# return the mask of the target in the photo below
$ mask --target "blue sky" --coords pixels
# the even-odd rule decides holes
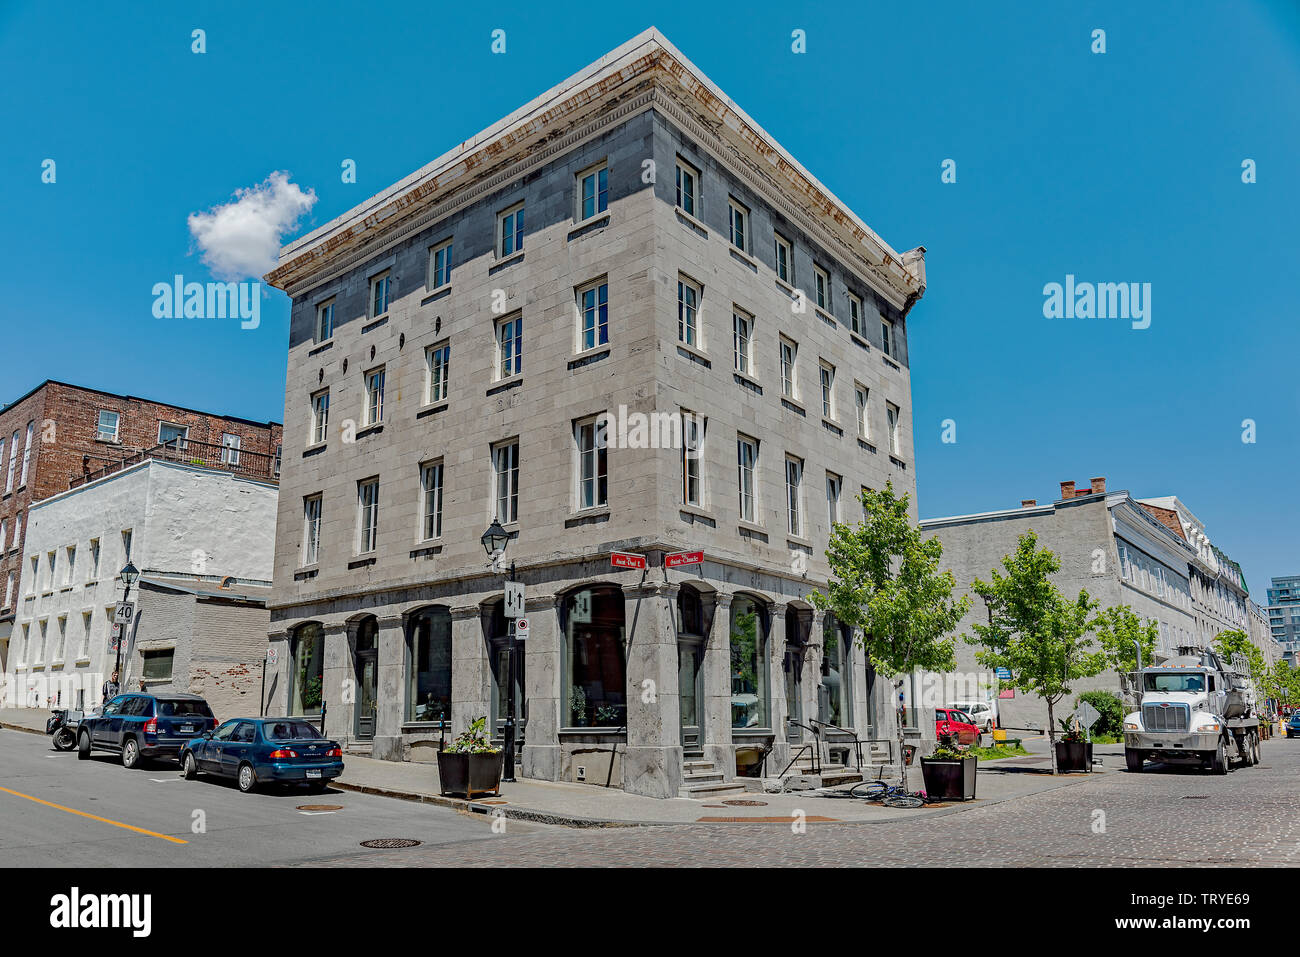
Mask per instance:
[[[1176,494],[1204,521],[1214,542],[1243,564],[1257,601],[1270,575],[1300,572],[1296,369],[1300,118],[1300,4],[1253,2],[818,4],[608,4],[601,10],[564,4],[138,3],[127,8],[11,1],[0,4],[0,89],[4,90],[0,248],[1,400],[11,400],[48,377],[262,420],[282,418],[288,300],[273,289],[255,331],[231,321],[154,319],[152,285],[176,275],[209,280],[186,221],[282,169],[319,199],[291,236],[325,222],[435,157],[653,24],[897,250],[926,245],[929,289],[909,318],[920,514],[962,514],[1057,497],[1057,482],[1101,476],[1141,497]],[[1044,319],[1042,287],[1070,273],[1085,281],[1152,283],[1152,325],[1141,331],[1120,320]],[[342,159],[357,160],[357,184],[340,182]],[[807,53],[791,53],[791,30],[807,31]],[[207,53],[191,53],[191,30],[206,30]],[[507,53],[490,53],[490,33],[506,30]],[[956,160],[957,183],[940,183],[943,160]],[[942,420],[956,420],[957,442],[940,442]],[[1091,31],[1106,30],[1106,53],[1091,53]],[[1255,160],[1258,182],[1242,184],[1241,162]],[[41,162],[56,160],[56,183],[41,183]],[[1242,420],[1256,421],[1256,442],[1242,443]]]

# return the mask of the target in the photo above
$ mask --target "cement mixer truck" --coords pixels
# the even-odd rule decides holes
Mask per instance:
[[[1147,760],[1171,764],[1192,764],[1207,767],[1217,774],[1226,774],[1233,760],[1244,766],[1259,764],[1260,721],[1257,711],[1256,694],[1245,657],[1237,653],[1227,664],[1212,650],[1181,646],[1178,655],[1157,666],[1140,668],[1135,675],[1141,707],[1124,718],[1124,741],[1127,770],[1139,773]]]

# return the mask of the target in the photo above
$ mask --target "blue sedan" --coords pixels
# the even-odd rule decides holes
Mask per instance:
[[[179,755],[185,779],[192,780],[202,772],[234,778],[241,792],[250,792],[260,784],[304,784],[317,793],[343,772],[342,750],[338,742],[325,738],[309,722],[287,718],[238,718],[227,721],[214,730],[187,742]]]
[[[1296,737],[1300,737],[1300,711],[1293,713],[1286,725],[1286,738]]]

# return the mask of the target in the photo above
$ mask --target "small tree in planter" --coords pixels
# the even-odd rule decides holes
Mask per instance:
[[[973,800],[976,795],[976,774],[978,758],[967,749],[960,749],[942,741],[930,756],[921,758],[922,775],[928,797],[936,799],[959,800]]]
[[[1059,723],[1063,732],[1061,741],[1055,743],[1055,753],[1057,769],[1062,772],[1091,771],[1092,753],[1092,744],[1086,738],[1085,733],[1076,720],[1070,719],[1061,719]]]
[[[486,715],[472,721],[469,727],[437,753],[441,793],[464,793],[471,801],[476,793],[499,793],[504,755],[501,749],[493,746],[486,732]]]

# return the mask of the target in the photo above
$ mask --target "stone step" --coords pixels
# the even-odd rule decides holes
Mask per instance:
[[[711,761],[695,759],[693,760],[687,760],[683,762],[683,769],[687,771],[696,770],[712,770],[715,764]]]
[[[696,782],[705,783],[725,780],[725,777],[722,771],[709,770],[711,771],[689,772],[683,775],[683,781],[688,782]]]
[[[710,798],[735,794],[747,793],[747,789],[743,783],[719,781],[710,783],[698,784],[684,784],[679,791],[679,796],[689,798]]]

